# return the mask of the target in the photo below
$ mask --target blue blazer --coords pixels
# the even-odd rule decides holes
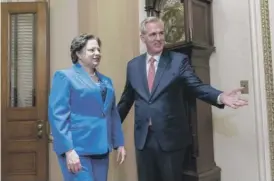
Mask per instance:
[[[63,154],[73,148],[80,155],[91,155],[107,153],[113,149],[124,145],[124,138],[122,130],[121,121],[115,105],[115,94],[111,79],[97,72],[98,77],[107,86],[107,92],[105,102],[103,102],[99,86],[90,78],[88,74],[78,62],[68,69],[56,71],[53,78],[51,91],[49,98],[48,113],[53,139],[54,151],[59,155]]]

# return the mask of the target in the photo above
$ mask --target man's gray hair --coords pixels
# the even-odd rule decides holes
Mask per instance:
[[[148,23],[155,22],[159,22],[164,24],[164,23],[161,19],[157,17],[151,16],[152,17],[148,17],[143,20],[140,25],[140,32],[141,34],[145,34],[146,32],[146,26]]]

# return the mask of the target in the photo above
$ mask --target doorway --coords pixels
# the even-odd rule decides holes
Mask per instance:
[[[47,123],[47,101],[49,84],[48,35],[48,7],[47,2],[16,2],[12,3],[1,3],[1,160],[1,165],[2,171],[1,180],[10,181],[48,181],[48,146]]]

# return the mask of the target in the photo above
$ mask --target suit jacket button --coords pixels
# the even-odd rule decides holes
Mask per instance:
[[[149,101],[149,105],[150,104],[153,102]]]

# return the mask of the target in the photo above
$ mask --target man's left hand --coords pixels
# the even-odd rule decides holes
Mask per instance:
[[[240,107],[244,107],[242,106],[248,105],[248,101],[241,98],[240,99],[240,94],[243,89],[244,88],[239,88],[228,92],[224,92],[220,95],[220,99],[221,103],[225,105],[234,109],[236,109]]]

